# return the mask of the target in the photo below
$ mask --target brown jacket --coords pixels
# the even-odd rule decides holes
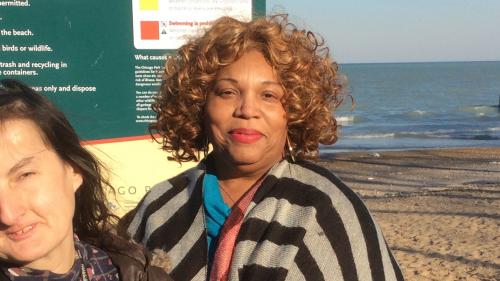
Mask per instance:
[[[117,268],[119,272],[121,281],[174,281],[163,268],[168,268],[168,259],[159,252],[149,253],[143,246],[120,237],[116,236],[110,236],[102,241],[100,248],[104,250],[110,257],[113,263]]]

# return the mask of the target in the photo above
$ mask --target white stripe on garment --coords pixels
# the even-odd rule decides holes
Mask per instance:
[[[146,242],[153,233],[157,229],[170,220],[172,216],[178,212],[180,206],[182,206],[186,204],[190,198],[196,184],[196,180],[199,176],[199,173],[194,172],[189,174],[188,178],[189,184],[186,188],[189,192],[182,192],[182,191],[177,194],[159,209],[149,216],[147,219],[146,227],[142,243],[146,245]]]
[[[145,198],[134,217],[128,228],[128,231],[133,237],[138,230],[138,229],[144,216],[144,213],[149,205],[156,200],[168,190],[173,186],[166,180],[155,185],[147,194]]]
[[[299,179],[303,184],[314,183],[314,187],[330,197],[333,206],[338,213],[343,223],[345,229],[348,236],[351,247],[355,265],[358,273],[359,280],[372,281],[371,271],[367,270],[360,270],[370,266],[367,249],[366,241],[362,231],[359,219],[356,214],[354,207],[344,193],[327,178],[310,170],[297,165],[292,164],[291,172],[294,173],[294,178]]]
[[[190,280],[192,281],[206,281],[207,279],[207,268],[205,265],[204,267],[200,269],[196,275]],[[152,280],[150,281],[154,281],[156,280]]]
[[[265,199],[260,203],[258,208],[254,209],[249,215],[249,217],[256,218],[268,222],[275,221],[286,227],[300,227],[306,229],[306,235],[303,241],[322,272],[326,280],[342,280],[342,276],[341,269],[334,251],[328,239],[325,235],[319,234],[324,231],[317,222],[316,217],[316,209],[313,207],[304,207],[292,204],[285,199],[278,199],[270,197]],[[269,212],[270,209],[275,210],[275,213]],[[325,257],[333,257],[329,261]],[[297,216],[292,217],[293,214]]]
[[[290,279],[296,281],[306,280],[305,276],[302,273],[295,262],[293,262],[292,266],[288,269],[287,278],[285,279]]]
[[[179,242],[175,244],[175,245],[167,254],[169,257],[171,262],[172,268],[177,267],[181,260],[186,254],[194,245],[202,235],[205,235],[204,227],[199,227],[200,225],[204,225],[204,213],[199,209],[197,213],[195,218],[186,232],[181,238]],[[181,259],[178,259],[179,256]]]
[[[180,192],[165,204],[159,209],[150,215],[147,219],[144,236],[142,242],[144,245],[148,241],[150,237],[154,232],[156,230],[161,226],[167,222],[172,216],[178,212],[179,206],[183,206],[187,202],[189,198],[189,194],[186,192]]]

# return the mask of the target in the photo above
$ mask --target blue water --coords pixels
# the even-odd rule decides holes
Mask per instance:
[[[340,140],[332,146],[321,146],[321,152],[337,151],[435,148],[500,146],[500,110],[499,106],[500,90],[500,62],[448,62],[446,63],[399,63],[377,64],[346,64],[340,66],[340,71],[347,76],[349,91],[355,101],[355,108],[351,111],[351,102],[347,102],[335,113],[341,125]]]

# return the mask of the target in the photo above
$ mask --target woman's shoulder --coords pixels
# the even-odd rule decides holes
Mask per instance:
[[[182,172],[171,178],[162,181],[156,184],[148,191],[139,205],[146,204],[146,205],[156,200],[163,195],[168,192],[175,191],[175,190],[182,191],[191,191],[192,188],[189,188],[195,186],[200,177],[204,172],[198,165]]]
[[[143,281],[152,280],[165,281],[172,280],[165,271],[170,267],[170,263],[165,253],[149,252],[141,245],[125,238],[115,235],[111,235],[102,241],[100,248],[108,254],[113,264],[118,270],[122,281]]]
[[[289,193],[297,193],[297,196],[301,196],[305,198],[311,197],[330,206],[337,207],[349,205],[360,206],[364,207],[364,204],[358,195],[330,170],[313,162],[300,159],[294,162],[285,161],[270,174],[276,176],[278,181],[294,187],[284,192]],[[320,200],[321,197],[326,200]]]
[[[143,237],[148,234],[145,228],[145,222],[148,221],[148,229],[152,231],[161,225],[164,219],[170,217],[193,196],[196,195],[201,198],[201,188],[195,188],[200,186],[202,176],[205,170],[201,169],[198,166],[185,171],[172,178],[159,183],[152,188],[141,200],[136,207],[123,216],[118,223],[119,234],[123,235],[126,233],[130,234],[135,240],[142,241]],[[148,220],[152,217],[157,217],[157,220]]]

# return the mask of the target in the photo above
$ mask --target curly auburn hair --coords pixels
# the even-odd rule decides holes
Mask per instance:
[[[155,140],[162,143],[162,149],[173,154],[172,159],[179,162],[200,160],[200,151],[207,152],[208,140],[203,121],[207,94],[212,90],[217,73],[222,68],[234,62],[249,50],[259,50],[274,70],[285,93],[282,103],[287,113],[289,142],[297,156],[317,155],[319,144],[333,144],[337,139],[337,124],[332,111],[339,106],[343,99],[341,94],[342,86],[338,78],[338,64],[330,59],[329,50],[321,37],[309,31],[299,29],[287,21],[287,15],[276,15],[245,22],[228,17],[219,18],[202,36],[192,39],[178,50],[177,56],[169,57],[166,62],[161,88],[152,106],[153,111],[157,114],[157,119],[148,129]],[[161,135],[161,142],[155,135]]]
[[[82,176],[83,182],[75,194],[75,212],[73,218],[73,227],[80,240],[99,246],[103,239],[107,237],[119,218],[109,209],[107,194],[114,194],[114,190],[102,173],[104,169],[99,161],[88,151],[83,147],[77,134],[63,113],[57,108],[44,96],[34,91],[26,85],[16,80],[10,79],[0,80],[0,125],[6,121],[14,119],[23,119],[32,121],[38,127],[42,138],[48,147],[52,148],[63,161],[71,165]]]

